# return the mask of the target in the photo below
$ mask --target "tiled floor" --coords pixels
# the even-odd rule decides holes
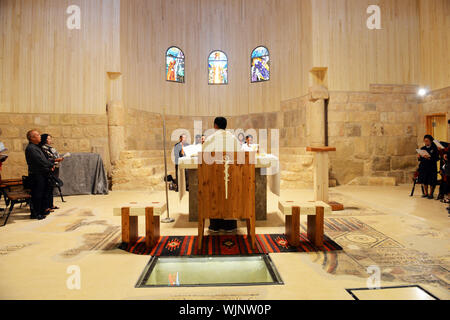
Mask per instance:
[[[136,282],[151,257],[130,254],[117,248],[120,238],[120,217],[112,217],[112,208],[125,202],[165,200],[164,192],[150,194],[143,192],[114,192],[106,196],[85,196],[67,197],[67,203],[56,202],[62,208],[43,221],[29,220],[26,211],[17,210],[5,227],[0,229],[0,298],[19,299],[349,299],[354,299],[345,289],[352,288],[366,288],[373,266],[380,268],[380,287],[386,287],[418,284],[439,299],[450,299],[450,225],[444,205],[436,201],[409,196],[410,186],[388,187],[345,187],[331,188],[331,199],[345,204],[346,210],[327,217],[326,233],[345,249],[339,252],[295,253],[270,254],[285,284],[280,286],[177,288],[134,288]],[[180,204],[176,193],[170,192],[171,215],[176,219],[174,223],[161,225],[161,235],[195,235],[197,231],[196,223],[189,223],[187,217],[188,207],[187,196]],[[269,221],[257,223],[257,233],[284,233],[283,217],[277,210],[277,197],[269,193]],[[282,190],[282,198],[287,200],[291,198],[308,200],[312,199],[312,190]],[[396,299],[395,293],[382,290],[370,294],[378,294],[376,298]],[[142,218],[139,225],[140,233],[144,233],[145,224]],[[415,298],[408,292],[401,293],[404,299]],[[245,224],[240,224],[239,233],[246,233]],[[72,284],[79,280],[80,289],[73,289]]]

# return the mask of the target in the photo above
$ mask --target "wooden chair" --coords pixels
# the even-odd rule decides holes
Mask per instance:
[[[1,179],[1,174],[0,177],[0,200],[2,195],[4,196],[4,197],[6,208],[9,206],[9,200],[6,195],[6,192],[17,187],[19,187],[23,185],[23,178],[11,179]]]
[[[113,211],[113,216],[121,216],[122,236],[122,241],[129,244],[133,244],[137,242],[138,238],[138,216],[145,216],[146,229],[145,240],[147,248],[153,248],[158,242],[160,235],[160,217],[167,209],[166,203],[160,202],[152,202],[150,203],[132,203],[123,205],[122,207],[114,208]]]
[[[255,246],[255,152],[218,152],[216,157],[216,152],[203,152],[199,154],[200,159],[198,167],[198,249],[201,250],[203,241],[205,222],[206,219],[225,219],[246,220],[247,224],[247,231],[253,249]],[[209,161],[206,159],[219,159],[216,161]],[[228,179],[225,179],[226,169],[228,174]]]
[[[324,231],[324,215],[332,212],[331,206],[321,201],[304,202],[292,201],[279,201],[279,209],[284,214],[286,219],[285,226],[285,232],[289,243],[293,246],[298,246],[300,243],[300,214],[307,215],[307,234],[308,238],[316,247],[323,247]]]
[[[2,180],[0,184],[0,190],[3,195],[5,199],[6,209],[4,215],[6,215],[5,221],[2,226],[6,225],[10,216],[13,211],[16,204],[24,204],[31,206],[30,201],[31,203],[31,196],[29,190],[25,190],[22,185],[22,180],[16,179],[10,179],[8,180]],[[9,204],[9,209],[7,208]]]

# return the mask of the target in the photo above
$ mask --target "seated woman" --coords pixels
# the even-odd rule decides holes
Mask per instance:
[[[52,136],[48,134],[41,134],[41,140],[40,145],[44,153],[48,160],[49,160],[55,164],[55,168],[52,174],[54,177],[58,178],[59,174],[59,167],[60,163],[64,160],[57,151],[56,149],[51,146],[53,142],[52,140]],[[47,196],[48,198],[48,207],[45,211],[52,211],[59,208],[55,206],[54,207],[53,192],[54,187],[52,184],[49,188]]]
[[[420,149],[427,152],[428,154],[424,156],[418,155],[419,165],[419,173],[418,182],[423,185],[424,194],[422,197],[430,199],[434,198],[433,194],[437,183],[437,162],[439,158],[438,150],[435,144],[433,143],[434,139],[431,135],[425,135],[424,140],[424,146]]]

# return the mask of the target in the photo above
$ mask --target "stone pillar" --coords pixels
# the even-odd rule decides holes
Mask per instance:
[[[327,88],[323,85],[317,84],[309,88],[308,117],[310,147],[307,147],[307,151],[314,153],[314,201],[322,201],[330,204],[333,210],[337,209],[341,210],[342,205],[335,203],[330,203],[328,194],[329,180],[329,152],[336,151],[336,148],[325,146],[325,125],[325,100],[329,98],[329,93]]]
[[[122,101],[110,101],[107,106],[108,122],[109,141],[110,159],[112,164],[115,165],[116,161],[119,160],[121,151],[125,150],[125,110]]]
[[[327,88],[321,85],[317,85],[309,88],[309,99],[308,103],[309,115],[308,123],[310,128],[310,145],[314,147],[323,147],[325,144],[325,99],[328,99],[329,95]]]
[[[309,102],[308,100],[309,116],[308,122],[310,129],[310,148],[307,150],[315,153],[314,162],[314,200],[328,202],[328,162],[329,164],[327,151],[322,151],[325,146],[325,101],[329,96],[327,88],[321,85],[315,85],[309,88]]]

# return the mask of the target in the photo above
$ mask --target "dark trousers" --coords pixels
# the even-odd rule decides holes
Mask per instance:
[[[213,230],[233,230],[237,228],[237,220],[232,220],[214,219],[210,219],[210,224],[209,228]]]
[[[45,211],[49,206],[48,195],[48,191],[49,187],[48,182],[48,178],[46,174],[30,174],[31,190],[31,200],[32,204],[31,215],[33,216],[44,215]]]
[[[179,183],[178,182],[178,165],[175,165],[176,177],[176,183],[177,187],[176,191],[178,192]],[[189,191],[188,177],[188,173],[186,169],[185,171],[186,191]]]

